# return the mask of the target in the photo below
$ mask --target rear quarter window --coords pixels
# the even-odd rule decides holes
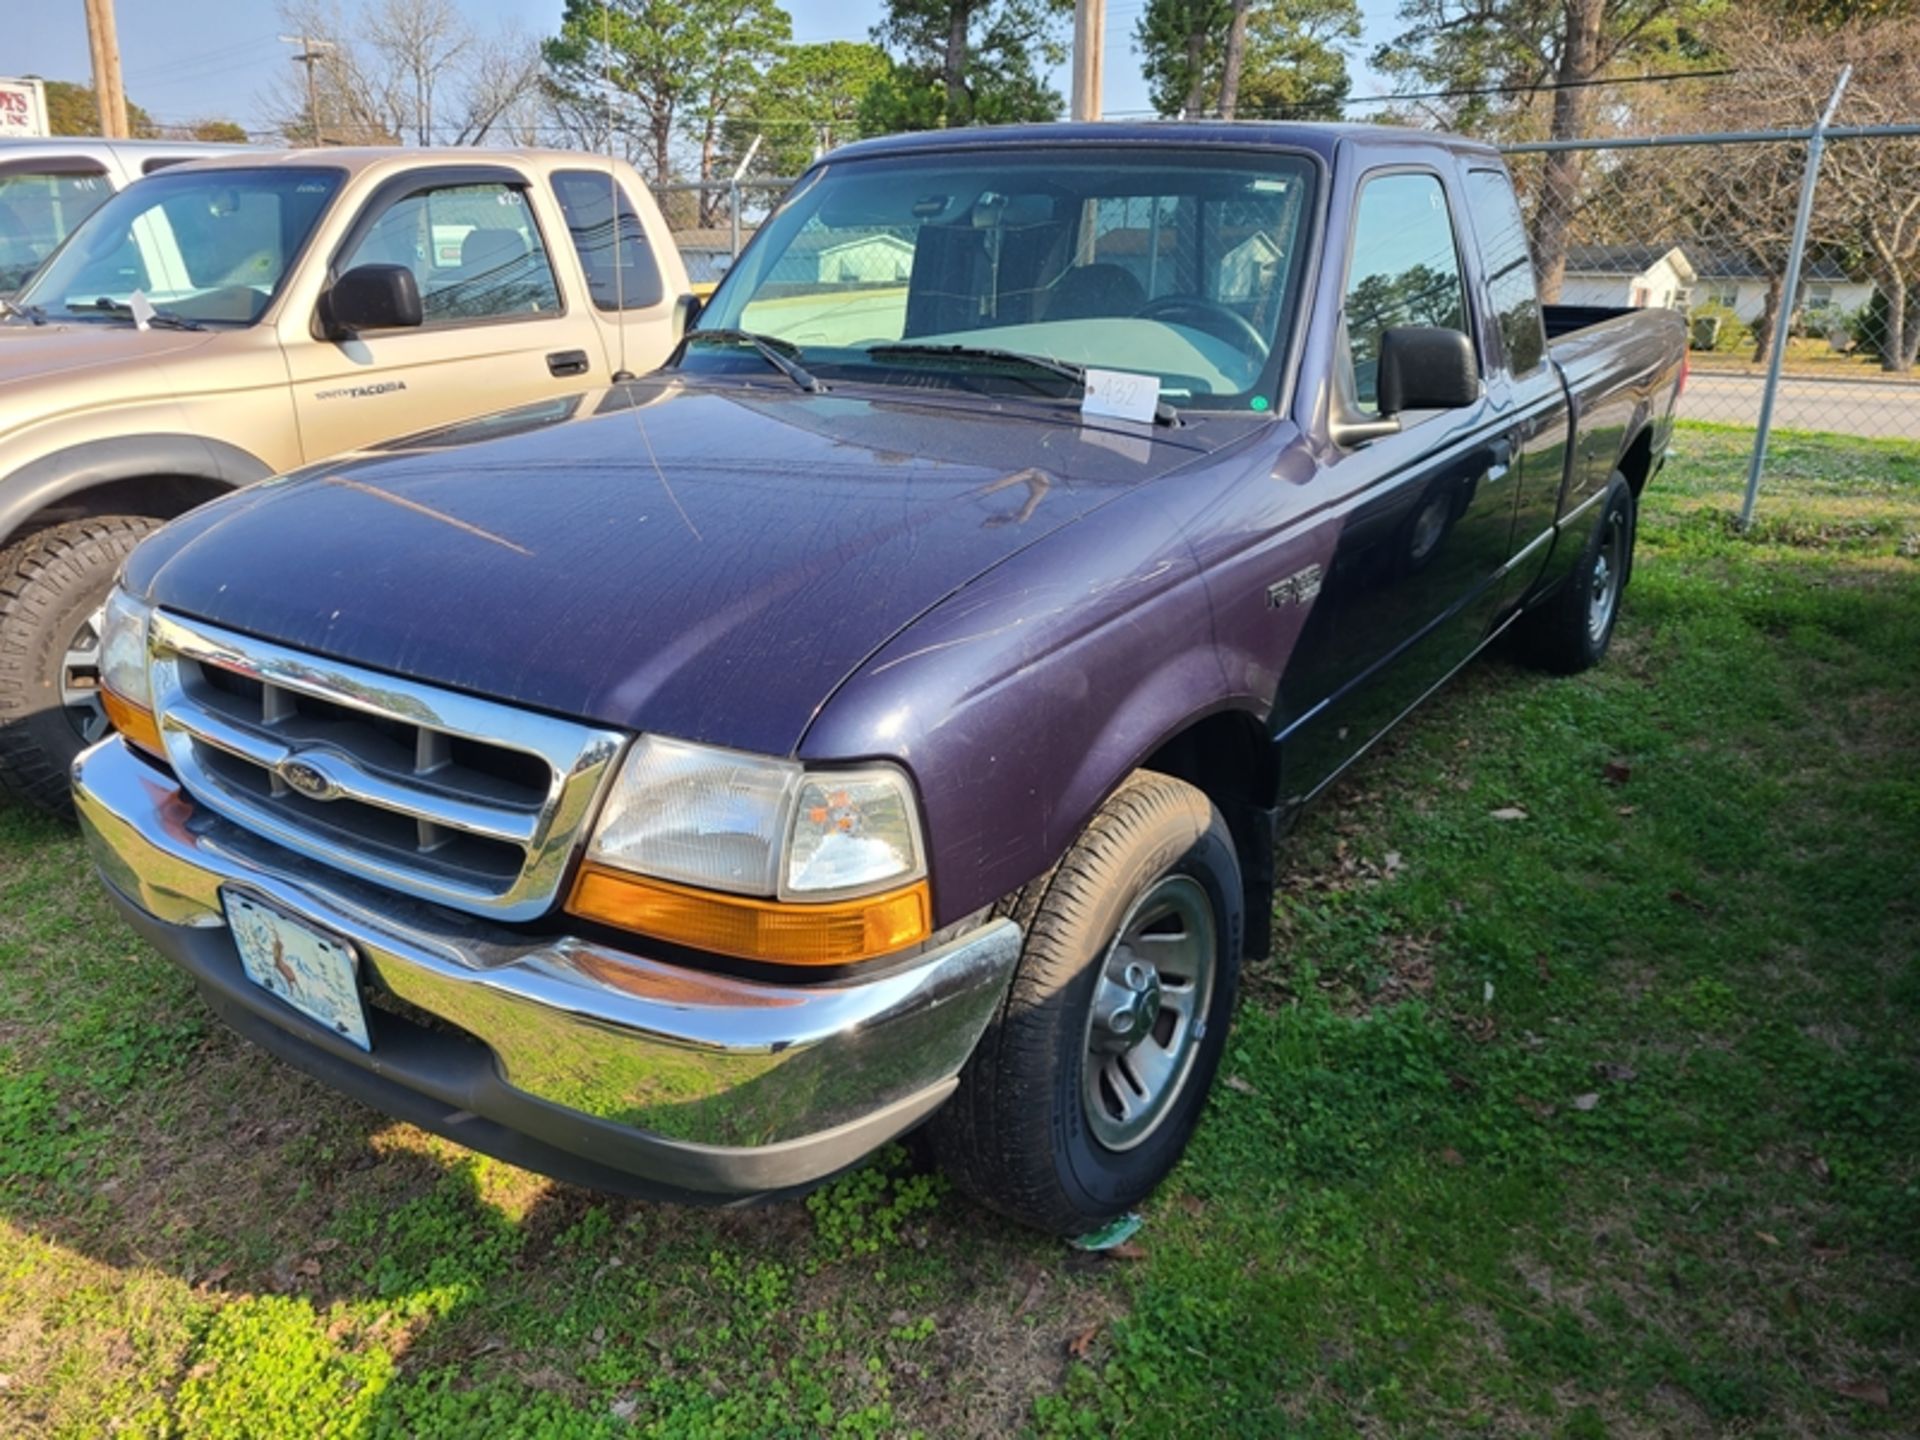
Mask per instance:
[[[1541,306],[1524,222],[1509,179],[1500,171],[1477,169],[1468,174],[1468,191],[1474,227],[1479,240],[1490,300],[1496,316],[1509,373],[1519,377],[1531,373],[1543,362],[1546,347]]]
[[[603,311],[646,309],[658,304],[663,297],[663,282],[642,224],[625,191],[608,174],[585,171],[556,172],[552,182],[595,307]]]

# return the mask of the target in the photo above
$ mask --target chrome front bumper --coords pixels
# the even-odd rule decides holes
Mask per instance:
[[[99,871],[132,924],[192,975],[221,1016],[267,1048],[370,1104],[517,1163],[597,1188],[732,1197],[795,1189],[838,1171],[932,1112],[946,1097],[1004,993],[1021,945],[1019,927],[1005,919],[986,922],[873,979],[802,985],[763,984],[713,974],[575,937],[537,937],[404,897],[326,869],[198,807],[171,776],[112,737],[84,753],[74,767],[74,801]],[[246,892],[351,943],[358,953],[374,1049],[365,1053],[246,980],[226,927],[221,891]]]

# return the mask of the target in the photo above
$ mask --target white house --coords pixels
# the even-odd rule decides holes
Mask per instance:
[[[1710,303],[1728,308],[1744,323],[1751,324],[1763,314],[1772,277],[1765,263],[1736,249],[1706,246],[1612,245],[1574,245],[1569,250],[1560,302],[1606,306],[1662,306],[1693,309]],[[1816,254],[1805,263],[1803,306],[1805,310],[1828,309],[1851,312],[1867,304],[1874,292],[1873,284],[1850,279],[1832,260]],[[1682,269],[1690,276],[1683,287],[1677,283]]]
[[[1699,277],[1695,267],[1681,247],[1573,246],[1569,250],[1560,304],[1618,307],[1687,309],[1695,300],[1694,288]]]
[[[822,229],[807,229],[796,235],[768,278],[772,282],[835,284],[904,284],[910,277],[914,253],[914,242],[888,230],[848,235]],[[726,226],[682,231],[675,237],[691,280],[696,283],[720,280],[732,262],[731,232]],[[741,248],[754,236],[753,228],[742,228]]]

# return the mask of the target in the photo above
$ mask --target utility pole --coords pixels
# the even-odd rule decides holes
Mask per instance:
[[[112,139],[129,139],[130,132],[122,80],[113,0],[85,0],[93,79],[102,137]]]
[[[1101,118],[1106,7],[1105,0],[1076,0],[1074,36],[1071,112],[1074,121],[1096,121]]]
[[[332,42],[318,41],[304,34],[297,36],[279,35],[280,42],[301,46],[301,52],[291,57],[293,61],[305,66],[309,117],[313,130],[313,146],[318,147],[326,143],[318,105],[314,66],[324,58],[325,52],[334,48]]]

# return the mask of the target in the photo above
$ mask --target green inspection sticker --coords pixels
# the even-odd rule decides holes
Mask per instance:
[[[1263,412],[1269,408],[1269,401],[1265,396],[1256,395],[1250,399],[1249,403],[1251,410]]]

